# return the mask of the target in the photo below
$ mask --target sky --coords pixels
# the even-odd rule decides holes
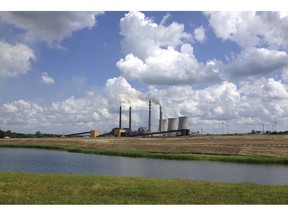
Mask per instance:
[[[94,11],[90,12],[80,11],[0,11],[0,129],[24,133],[35,133],[35,132],[64,134],[97,129],[104,133],[118,126],[119,106],[123,106],[122,127],[128,127],[128,108],[132,106],[132,129],[137,130],[140,126],[148,127],[148,100],[152,100],[152,130],[157,131],[159,118],[159,104],[162,104],[164,118],[184,116],[189,117],[189,126],[192,131],[204,133],[246,133],[252,130],[287,131],[288,127],[288,12],[272,11],[156,11]]]

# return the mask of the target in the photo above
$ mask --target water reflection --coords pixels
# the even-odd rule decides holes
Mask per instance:
[[[16,148],[0,148],[0,172],[15,172],[19,171],[26,172],[51,173],[97,174],[102,175],[127,176],[131,176],[155,178],[177,178],[216,182],[251,182],[265,184],[273,184],[277,185],[288,184],[288,166],[282,165],[266,165],[244,164],[203,161],[186,161],[166,160],[109,156],[62,152],[50,150]]]

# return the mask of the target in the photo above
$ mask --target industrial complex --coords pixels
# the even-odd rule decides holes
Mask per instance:
[[[162,105],[159,105],[159,124],[158,131],[151,131],[151,115],[152,117],[151,110],[151,100],[149,100],[148,111],[148,127],[139,127],[138,130],[132,130],[132,110],[129,106],[129,124],[128,128],[122,127],[122,108],[120,105],[119,112],[119,127],[113,128],[110,132],[102,134],[97,130],[93,130],[79,133],[69,134],[65,136],[81,136],[85,135],[90,134],[90,137],[106,137],[104,136],[111,137],[131,137],[140,136],[144,137],[149,136],[147,137],[158,136],[156,137],[163,136],[186,136],[190,134],[190,131],[188,121],[188,117],[183,116],[178,118],[178,124],[177,122],[177,118],[173,118],[163,119]]]

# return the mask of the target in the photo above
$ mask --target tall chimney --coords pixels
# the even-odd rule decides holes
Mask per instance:
[[[148,123],[148,132],[151,132],[151,100],[149,100],[149,110]]]
[[[120,105],[119,116],[119,129],[123,128],[122,127],[122,108]]]
[[[160,108],[160,112],[159,123],[159,132],[162,132],[163,130],[162,121],[163,123],[162,118],[163,118],[162,113],[162,107],[160,104],[159,110]]]
[[[131,107],[129,107],[129,131],[130,133],[132,129],[131,124]]]

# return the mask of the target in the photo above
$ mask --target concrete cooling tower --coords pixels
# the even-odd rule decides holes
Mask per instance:
[[[179,121],[178,130],[189,129],[188,121],[188,117],[179,117]]]
[[[177,130],[178,129],[177,126],[177,118],[168,118],[168,131],[173,130]]]
[[[168,129],[168,119],[163,119],[162,122],[162,131],[167,131]]]

